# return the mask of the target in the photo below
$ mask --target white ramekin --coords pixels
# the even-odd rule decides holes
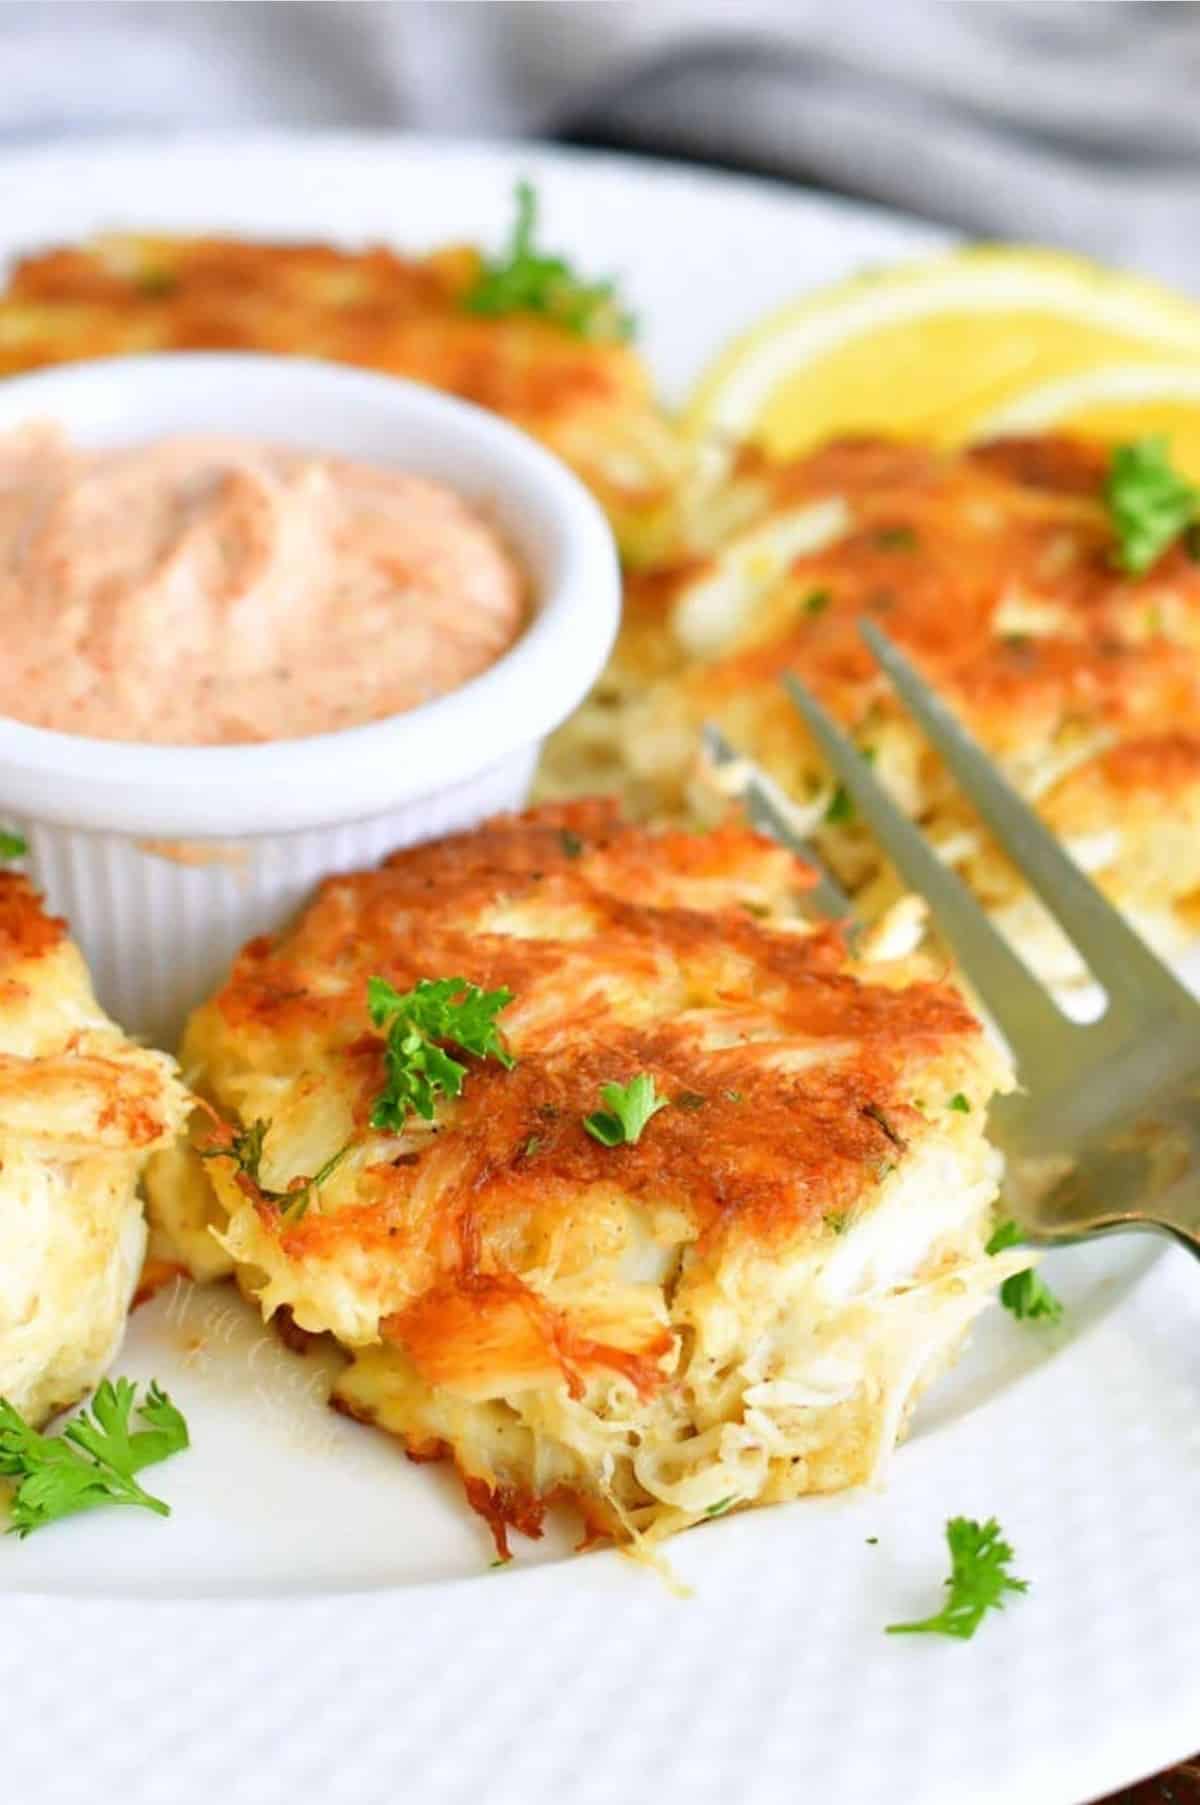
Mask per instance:
[[[398,847],[464,827],[523,801],[543,737],[580,701],[605,662],[619,616],[619,574],[611,535],[599,507],[569,471],[525,434],[480,410],[413,383],[309,360],[190,352],[68,365],[0,384],[0,432],[33,419],[57,421],[76,443],[90,447],[131,444],[182,432],[233,433],[400,467],[445,480],[487,511],[531,573],[534,602],[532,622],[512,650],[481,676],[417,710],[354,729],[293,740],[228,747],[174,747],[105,741],[46,731],[0,717],[0,827],[12,826],[28,840],[26,867],[84,947],[101,999],[129,1031],[170,1046],[188,1009],[220,979],[236,950],[249,936],[279,926],[324,874],[370,865]]]

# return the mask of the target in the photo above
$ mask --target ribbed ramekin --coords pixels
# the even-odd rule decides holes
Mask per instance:
[[[81,363],[0,384],[0,432],[31,420],[54,420],[81,446],[116,446],[187,432],[237,434],[403,468],[448,482],[487,512],[530,573],[533,619],[514,647],[486,672],[442,698],[386,720],[332,734],[240,746],[177,747],[88,739],[0,719],[0,827],[12,826],[29,842],[26,867],[83,946],[102,1001],[128,1030],[170,1047],[189,1008],[218,981],[244,940],[281,924],[325,874],[371,865],[393,849],[461,828],[523,801],[542,740],[578,703],[598,674],[610,649],[619,616],[619,574],[611,535],[599,507],[567,469],[524,434],[485,412],[415,384],[309,360],[188,352]]]

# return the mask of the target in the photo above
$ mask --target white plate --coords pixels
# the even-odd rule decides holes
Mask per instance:
[[[10,1797],[280,1801],[558,1804],[753,1805],[829,1797],[845,1804],[1070,1805],[1188,1754],[1200,1740],[1200,1567],[1194,1557],[1200,1474],[1195,1275],[1185,1257],[1132,1241],[1056,1256],[1049,1273],[1069,1303],[1068,1327],[1047,1334],[993,1313],[958,1372],[931,1399],[884,1492],[811,1501],[714,1524],[671,1545],[673,1567],[694,1590],[686,1602],[613,1553],[565,1562],[562,1544],[521,1545],[519,1569],[493,1573],[484,1535],[444,1476],[322,1408],[320,1370],[283,1354],[228,1292],[169,1292],[137,1316],[120,1370],[162,1380],[188,1412],[196,1448],[153,1475],[175,1512],[170,1522],[104,1512],[0,1550],[0,1749]],[[0,254],[113,226],[158,225],[422,245],[503,234],[515,176],[529,173],[542,191],[547,241],[576,251],[587,271],[618,272],[643,321],[645,350],[668,392],[677,393],[724,336],[800,288],[945,242],[932,228],[768,185],[614,158],[376,139],[258,138],[84,147],[0,159]],[[945,1567],[944,1520],[953,1513],[1000,1517],[1032,1589],[968,1643],[884,1638],[885,1623],[934,1609]]]

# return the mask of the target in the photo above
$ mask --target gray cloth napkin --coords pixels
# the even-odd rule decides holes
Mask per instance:
[[[0,5],[0,134],[14,140],[120,128],[270,125],[394,127],[482,135],[538,134],[723,162],[879,201],[986,236],[1060,242],[1200,288],[1200,6],[1144,0],[997,0],[979,5],[906,0],[436,0],[164,5],[83,0],[51,4]]]

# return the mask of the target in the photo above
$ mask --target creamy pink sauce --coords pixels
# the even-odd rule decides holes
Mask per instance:
[[[97,453],[74,450],[55,428],[32,426],[0,438],[0,713],[42,727],[107,739],[196,745],[275,740],[341,729],[405,711],[457,687],[495,662],[522,630],[526,598],[522,571],[494,529],[448,486],[397,471],[232,439],[192,437]]]

